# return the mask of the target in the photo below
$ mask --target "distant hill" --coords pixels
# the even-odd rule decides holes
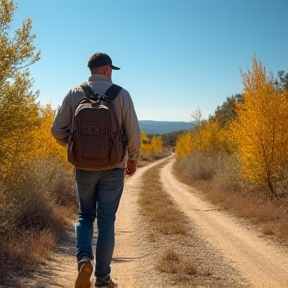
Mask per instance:
[[[183,122],[163,121],[143,120],[139,120],[140,129],[148,134],[164,134],[177,131],[186,130],[190,130],[193,128],[193,124],[190,122]]]

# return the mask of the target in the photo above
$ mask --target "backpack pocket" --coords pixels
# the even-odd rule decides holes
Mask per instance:
[[[90,165],[95,166],[100,166],[109,164],[109,140],[107,134],[95,134],[93,135],[77,135],[74,140],[74,144],[76,149],[77,159],[79,163],[87,163],[90,167]]]

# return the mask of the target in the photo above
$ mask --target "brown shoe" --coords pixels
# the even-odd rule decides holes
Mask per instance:
[[[91,287],[91,283],[90,278],[92,274],[93,270],[93,268],[91,262],[88,260],[81,263],[81,264],[76,281],[75,282],[74,288],[89,288]]]
[[[95,284],[95,288],[101,287],[104,288],[117,288],[118,286],[118,284],[116,282],[112,281],[111,277],[108,281],[102,282],[97,281]]]

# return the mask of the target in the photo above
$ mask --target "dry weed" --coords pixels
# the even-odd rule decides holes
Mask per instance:
[[[4,283],[8,275],[18,276],[27,273],[46,258],[49,253],[55,246],[59,238],[64,232],[69,218],[71,218],[71,206],[75,212],[76,196],[73,178],[73,172],[66,170],[61,164],[53,160],[49,160],[39,162],[32,166],[22,171],[16,171],[18,174],[17,181],[7,181],[2,184],[0,191],[0,204],[1,208],[0,215],[0,283]]]
[[[174,279],[180,280],[184,280],[185,277],[198,274],[197,273],[197,269],[195,265],[195,264],[176,253],[175,251],[171,249],[167,249],[162,256],[159,261],[158,266],[159,271],[166,273],[173,274],[177,274],[177,277]]]

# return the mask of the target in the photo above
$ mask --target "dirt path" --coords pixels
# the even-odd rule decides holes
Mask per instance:
[[[191,188],[179,183],[172,174],[172,166],[171,161],[162,168],[160,173],[164,188],[173,198],[187,217],[192,231],[188,237],[189,245],[185,247],[180,247],[185,254],[195,256],[196,265],[208,268],[212,272],[210,277],[198,275],[192,282],[179,286],[166,275],[158,272],[155,268],[156,262],[168,241],[167,237],[163,236],[160,241],[150,241],[149,236],[150,230],[146,220],[139,214],[137,202],[141,184],[143,172],[160,162],[150,164],[137,170],[136,174],[131,179],[125,179],[125,187],[116,219],[116,245],[112,263],[112,277],[117,280],[120,288],[196,287],[195,283],[198,283],[199,287],[250,287],[273,288],[288,287],[288,264],[287,251],[283,251],[274,244],[260,238],[256,233],[240,224],[241,223],[222,211],[218,211],[211,205],[201,199],[197,192],[191,194]],[[29,277],[20,279],[19,285],[13,288],[72,288],[77,273],[74,252],[75,239],[73,223],[71,223],[71,227],[60,242],[54,254],[40,267],[39,271],[35,271],[33,278]]]
[[[189,218],[190,221],[204,241],[208,242],[214,249],[222,254],[226,260],[250,282],[252,287],[288,287],[288,254],[283,248],[277,247],[275,243],[263,239],[260,234],[240,224],[239,220],[235,219],[226,213],[218,210],[210,204],[204,201],[198,195],[197,191],[191,192],[192,189],[186,185],[179,183],[172,174],[172,163],[170,163],[161,170],[161,178],[166,192],[170,194],[181,209]]]

